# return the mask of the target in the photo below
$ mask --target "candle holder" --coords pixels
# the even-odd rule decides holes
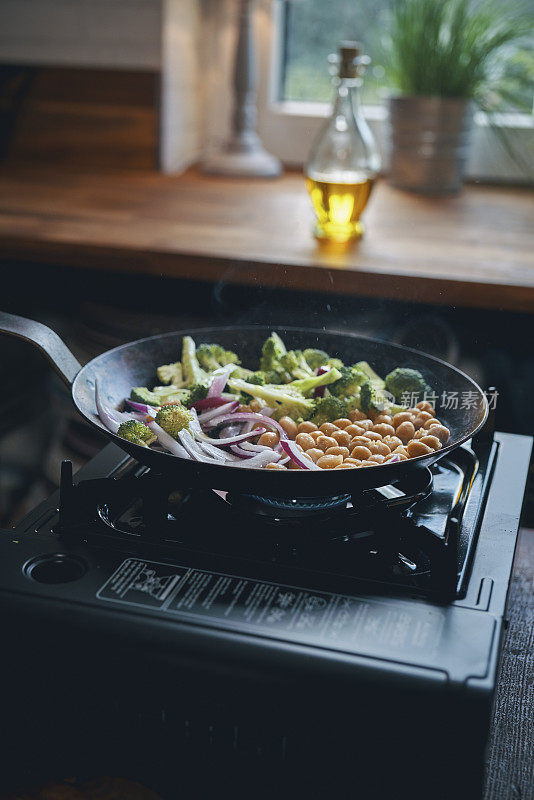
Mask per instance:
[[[232,117],[232,131],[229,139],[220,151],[207,158],[202,165],[203,171],[211,174],[244,177],[276,177],[282,172],[281,163],[276,157],[265,150],[256,129],[257,112],[256,105],[257,70],[255,46],[252,22],[252,0],[239,0],[238,31],[233,78],[234,100],[234,109]]]

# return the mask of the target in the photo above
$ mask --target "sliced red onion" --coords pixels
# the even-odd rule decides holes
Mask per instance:
[[[401,461],[402,460],[399,455],[395,455],[387,459],[385,463],[397,463]]]
[[[240,448],[254,452],[262,452],[266,449],[270,449],[266,445],[262,445],[254,444],[248,441],[245,441],[240,444]]]
[[[190,456],[186,449],[165,431],[154,421],[148,421],[146,424],[157,437],[159,443],[167,450],[176,456],[188,459],[191,457]]]
[[[196,402],[191,406],[199,412],[228,404],[228,399],[221,396],[210,396],[212,397],[207,397]]]
[[[298,466],[304,469],[311,470],[322,470],[308,457],[307,457],[296,443],[290,440],[285,440],[280,442],[282,448]]]
[[[245,426],[238,424],[226,426],[220,429],[218,434],[219,438],[225,438],[235,436],[241,433],[247,433],[252,429],[244,430]]]
[[[234,413],[210,419],[205,427],[209,429],[220,425],[226,422],[258,422],[267,427],[275,429],[280,435],[280,439],[287,439],[287,434],[281,425],[276,421],[259,413],[249,412],[236,412]]]
[[[247,450],[238,445],[231,445],[230,448],[231,451],[242,459],[251,459],[257,454],[256,452]]]
[[[314,398],[323,397],[325,393],[326,387],[324,384],[323,386],[319,386],[315,388],[314,393]],[[319,376],[324,374],[330,371],[330,366],[320,366],[315,371],[316,375]]]
[[[199,446],[194,440],[192,436],[188,431],[184,429],[178,433],[178,435],[183,446],[191,458],[196,461],[210,462],[211,463],[216,460],[208,456],[201,450]]]
[[[264,416],[270,417],[276,409],[267,406],[260,409],[259,413]],[[254,421],[249,421],[243,425],[242,431],[243,433],[248,432],[252,429],[254,425]]]
[[[248,433],[235,435],[225,438],[214,439],[203,432],[200,424],[200,420],[194,409],[191,409],[192,417],[190,428],[196,440],[213,445],[221,446],[235,444],[250,438],[260,435],[265,432],[265,428],[258,428]]]
[[[214,377],[208,391],[207,397],[218,396],[224,391],[228,379],[232,372],[236,369],[236,365],[232,364],[216,370],[212,373]]]
[[[204,413],[200,414],[198,418],[201,425],[211,421],[213,418],[233,412],[239,407],[239,401],[233,401],[221,406],[213,409]]]
[[[148,409],[149,407],[145,404],[139,403],[126,398],[125,402],[133,409],[138,412],[147,413],[148,413]]]
[[[280,454],[270,450],[270,452],[259,453],[250,459],[244,459],[233,464],[232,466],[244,468],[262,468],[271,463],[275,463],[280,459]]]
[[[257,428],[247,433],[225,438],[214,439],[201,431],[194,430],[194,436],[199,441],[210,443],[213,445],[222,446],[237,444],[251,438],[254,438],[261,435],[266,432],[266,428]]]
[[[203,442],[199,442],[198,445],[200,449],[210,456],[221,462],[233,462],[238,460],[238,456],[227,452],[220,447],[216,447],[210,444]]]

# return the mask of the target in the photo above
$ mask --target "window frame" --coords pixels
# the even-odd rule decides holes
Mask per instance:
[[[274,0],[270,8],[262,7],[264,12],[258,21],[259,84],[258,89],[258,131],[267,149],[276,155],[287,165],[293,167],[303,167],[313,142],[331,111],[329,103],[288,101],[278,99],[281,80],[284,14],[284,0]],[[491,182],[532,183],[533,174],[526,173],[524,168],[514,159],[494,128],[499,127],[505,131],[510,145],[525,154],[534,146],[534,108],[532,113],[509,113],[496,115],[491,123],[483,113],[477,111],[474,115],[471,141],[466,170],[467,179]],[[386,105],[363,106],[363,113],[377,140],[385,170],[388,164],[387,142],[388,134],[388,117]]]

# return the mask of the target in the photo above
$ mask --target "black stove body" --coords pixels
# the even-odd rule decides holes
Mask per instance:
[[[3,747],[1,771],[7,786],[53,776],[112,773],[137,778],[170,798],[187,791],[190,797],[235,796],[342,797],[476,800],[482,792],[484,752],[497,676],[506,602],[531,449],[529,438],[486,431],[476,441],[405,484],[366,492],[364,496],[291,501],[232,496],[209,490],[179,490],[138,467],[111,444],[73,479],[68,464],[63,464],[61,493],[41,505],[16,528],[1,535],[2,709],[9,740]]]

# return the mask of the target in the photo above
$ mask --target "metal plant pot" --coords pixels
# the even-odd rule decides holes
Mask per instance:
[[[426,194],[457,194],[461,191],[468,150],[469,134],[472,115],[469,103],[463,99],[432,97],[394,97],[389,99],[390,157],[389,183],[396,187]]]

